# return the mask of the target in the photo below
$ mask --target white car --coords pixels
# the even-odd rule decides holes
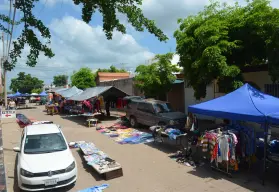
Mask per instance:
[[[76,162],[67,144],[67,142],[59,126],[55,124],[39,124],[37,125],[30,125],[25,127],[22,134],[21,143],[21,147],[15,147],[13,151],[18,152],[17,174],[18,180],[18,185],[20,189],[28,191],[39,191],[49,189],[62,187],[76,183],[77,177],[77,167]]]

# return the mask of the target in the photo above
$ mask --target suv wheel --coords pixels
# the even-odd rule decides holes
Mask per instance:
[[[137,127],[138,124],[137,121],[135,117],[130,117],[130,123],[133,128]]]

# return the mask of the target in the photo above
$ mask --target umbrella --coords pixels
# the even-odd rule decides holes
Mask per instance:
[[[47,96],[48,94],[44,91],[43,91],[38,95],[41,96]]]
[[[9,98],[15,96],[12,94],[8,94],[7,97]]]

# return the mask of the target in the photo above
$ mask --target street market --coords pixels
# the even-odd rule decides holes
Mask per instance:
[[[188,116],[184,126],[192,127],[184,133],[177,132],[173,122],[166,126],[158,125],[150,128],[151,132],[141,127],[142,131],[129,127],[129,121],[125,116],[125,112],[111,109],[111,117],[116,116],[116,119],[110,119],[105,114],[101,114],[96,125],[88,127],[85,123],[81,112],[77,115],[69,116],[66,118],[60,118],[69,113],[64,111],[60,114],[54,116],[44,113],[44,105],[37,108],[23,109],[17,115],[17,123],[22,128],[14,128],[20,132],[26,126],[34,124],[38,124],[56,123],[61,126],[74,153],[79,169],[85,169],[88,174],[81,173],[76,185],[69,190],[81,190],[91,186],[104,185],[108,185],[106,191],[133,191],[138,184],[128,185],[121,185],[117,184],[117,180],[126,180],[130,178],[146,183],[155,191],[183,191],[185,186],[192,188],[201,187],[208,190],[208,184],[213,191],[223,190],[229,191],[238,191],[240,184],[244,189],[249,190],[249,186],[245,186],[245,170],[254,171],[255,166],[259,166],[261,161],[257,161],[257,158],[263,159],[262,147],[258,147],[261,137],[256,143],[256,130],[247,128],[243,123],[232,124],[227,121],[221,125],[216,124],[213,128],[208,129],[210,125],[201,125],[197,116]],[[215,102],[213,111],[212,113],[218,117],[229,119],[232,121],[240,120],[245,120],[238,117],[233,118],[225,113],[220,112],[223,104],[221,102],[228,97],[235,97],[241,91],[246,92],[254,99],[261,97],[272,99],[274,98],[259,92],[247,84],[238,90],[221,98],[189,107],[192,112],[206,114],[202,111],[210,111],[206,107],[211,106],[210,102]],[[250,175],[249,180],[253,177],[252,184],[257,186],[257,190],[263,190],[268,187],[269,191],[273,191],[273,185],[269,177],[266,173],[265,178],[261,177],[257,179]],[[175,174],[171,177],[173,182],[166,182],[165,187],[155,185],[149,177],[145,179],[144,174],[153,175],[154,179],[163,181],[163,175]],[[213,177],[222,177],[222,180],[210,180],[184,175],[195,171],[197,174],[200,170],[204,175],[204,171]],[[269,163],[276,163],[276,146],[270,148],[267,158]],[[234,178],[230,179],[221,173],[208,172],[206,168],[208,163],[211,167],[220,171]],[[264,107],[270,110],[269,114],[275,113],[271,120],[276,123],[277,115],[276,110]],[[4,141],[8,146],[15,142],[19,142],[16,137],[13,141]],[[8,174],[12,174],[14,168],[8,164]],[[188,181],[183,180],[183,184],[179,182],[181,177],[187,177]],[[197,181],[205,183],[199,186],[192,183]],[[92,108],[83,113],[94,113],[94,109]],[[267,187],[262,185],[262,179],[268,183]],[[264,122],[259,118],[260,112],[256,119],[259,123]],[[126,147],[122,145],[115,145],[115,142],[121,144],[131,144]],[[171,152],[165,153],[163,148],[169,148]],[[180,139],[180,142],[173,143],[175,138]],[[141,190],[148,190],[144,186],[140,185]],[[244,107],[241,111],[248,117]],[[162,176],[158,178],[157,172],[160,172]],[[4,128],[4,134],[10,131]],[[91,94],[92,98],[100,95]],[[14,155],[8,154],[9,158],[13,158]],[[224,148],[223,145],[228,145],[230,148]],[[14,180],[8,179],[9,182],[17,182]],[[110,138],[115,141],[111,142],[106,137]],[[269,137],[269,142],[275,141]],[[229,139],[221,141],[223,137]],[[168,164],[168,168],[161,169]],[[271,105],[275,108],[274,101]],[[170,141],[165,143],[165,138]],[[130,172],[134,169],[137,173]],[[228,106],[224,110],[230,110]],[[171,160],[175,159],[179,164]],[[231,181],[230,185],[225,181]],[[258,102],[268,102],[260,100]],[[167,157],[172,157],[169,161]],[[87,162],[84,166],[82,162]],[[258,171],[257,175],[262,175]],[[177,183],[177,187],[172,183]],[[227,156],[222,153],[228,153]],[[139,167],[135,167],[136,163]],[[101,182],[103,178],[105,182]],[[246,102],[243,97],[243,102]],[[189,122],[191,126],[187,125]],[[139,172],[141,169],[143,173]]]

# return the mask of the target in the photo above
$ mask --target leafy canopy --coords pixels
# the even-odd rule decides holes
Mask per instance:
[[[171,89],[172,84],[176,78],[173,74],[173,72],[178,72],[179,70],[176,65],[171,64],[171,60],[172,60],[174,54],[172,53],[169,53],[161,55],[156,55],[154,59],[152,60],[155,62],[149,65],[139,65],[136,69],[137,76],[136,74],[135,78],[136,86],[143,92],[144,92],[147,97],[156,97],[166,93],[167,92]]]
[[[246,6],[241,7],[237,3],[233,6],[229,6],[225,4],[221,5],[217,2],[214,2],[196,15],[187,17],[186,19],[179,19],[180,28],[175,31],[174,36],[176,38],[177,46],[176,50],[180,57],[179,65],[184,68],[185,77],[189,85],[193,87],[197,100],[206,96],[206,86],[210,84],[213,80],[217,80],[220,86],[225,87],[228,93],[242,85],[242,80],[241,69],[247,65],[254,65],[265,64],[268,59],[270,69],[269,73],[275,82],[279,80],[279,61],[278,57],[279,51],[279,10],[271,7],[269,0],[255,0],[248,2]]]
[[[103,29],[108,39],[112,39],[114,29],[126,34],[126,28],[117,17],[117,12],[126,15],[130,24],[138,31],[143,31],[146,29],[157,37],[161,41],[166,41],[168,38],[160,29],[156,27],[155,22],[146,18],[139,7],[142,3],[142,0],[107,0],[103,1],[97,0],[72,0],[77,5],[82,5],[82,18],[86,23],[90,22],[93,14],[98,11],[103,15]],[[33,13],[33,9],[38,1],[46,1],[44,0],[16,0],[14,5],[18,12],[22,12],[23,16],[20,20],[15,22],[16,25],[21,23],[24,26],[21,34],[13,43],[14,47],[10,54],[11,61],[8,66],[5,66],[7,70],[11,70],[15,67],[17,60],[20,56],[25,45],[30,45],[30,52],[27,58],[28,58],[27,65],[33,67],[37,64],[37,60],[40,52],[44,53],[44,55],[50,58],[54,56],[54,54],[50,48],[50,43],[51,35],[49,30],[40,19],[36,18]],[[12,23],[8,16],[0,13],[0,30],[1,30],[9,34],[12,32],[5,25],[5,23]],[[39,32],[43,39],[42,42],[38,37],[35,32]]]
[[[96,85],[95,79],[95,75],[90,68],[81,68],[79,71],[75,72],[74,73],[71,77],[71,85],[74,86],[75,86],[80,89],[84,89],[92,87],[95,87]]]
[[[18,91],[21,93],[31,93],[33,89],[41,89],[43,86],[44,81],[40,80],[36,77],[33,77],[29,74],[25,74],[25,72],[19,72],[16,78],[11,79],[11,83],[10,88],[13,92],[17,92]]]
[[[96,71],[99,72],[103,72],[118,73],[123,73],[128,72],[124,69],[117,69],[115,66],[111,65],[109,69],[100,69],[100,68]]]
[[[56,75],[58,76],[54,76],[53,79],[53,83],[56,87],[61,86],[67,85],[68,77],[67,75]]]
[[[32,89],[31,93],[35,93],[39,94],[44,90],[41,88],[34,88],[36,89]]]

